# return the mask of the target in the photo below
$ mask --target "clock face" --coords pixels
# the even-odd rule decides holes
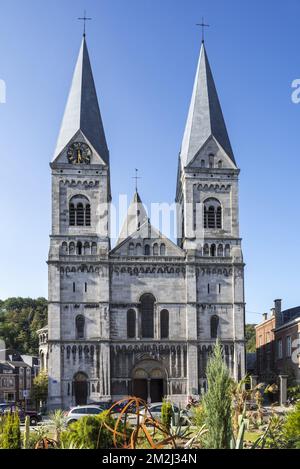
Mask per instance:
[[[76,164],[90,164],[92,153],[92,152],[90,148],[86,143],[82,142],[74,142],[69,146],[67,154],[69,163]]]

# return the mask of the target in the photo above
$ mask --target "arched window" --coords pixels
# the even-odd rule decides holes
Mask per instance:
[[[65,242],[62,243],[61,251],[63,255],[67,255],[68,253],[68,244]]]
[[[205,168],[205,161],[203,158],[201,161],[201,168]]]
[[[160,254],[161,256],[165,256],[166,254],[166,248],[165,244],[161,244],[160,249]]]
[[[219,317],[216,315],[215,315],[211,317],[210,325],[211,331],[211,338],[216,338],[218,337],[219,321]]]
[[[72,241],[69,245],[69,253],[70,255],[74,255],[75,253],[75,243],[73,242]]]
[[[129,246],[129,256],[134,256],[134,252],[135,248],[134,243],[130,243]]]
[[[204,257],[205,256],[209,256],[209,248],[208,244],[205,244],[203,250]]]
[[[141,256],[142,254],[142,247],[140,243],[139,242],[136,246],[136,252],[138,256]]]
[[[221,229],[222,227],[222,208],[220,202],[216,199],[207,199],[204,203],[204,228],[207,229]]]
[[[92,245],[92,255],[96,255],[97,253],[97,243],[93,242]]]
[[[219,257],[223,257],[223,245],[221,244],[218,245],[217,256]]]
[[[150,245],[146,244],[144,250],[145,256],[150,256]]]
[[[85,224],[86,226],[90,226],[91,224],[91,211],[90,204],[87,204],[85,210]]]
[[[164,310],[161,311],[160,316],[160,331],[161,339],[164,339],[169,338],[169,311],[164,309]]]
[[[84,247],[84,254],[86,255],[90,255],[91,253],[90,244],[87,242],[85,242]]]
[[[153,255],[156,256],[158,255],[158,245],[156,242],[153,246]]]
[[[76,216],[75,205],[72,203],[70,203],[69,208],[69,222],[70,226],[75,226],[76,220]]]
[[[222,169],[221,168],[223,167],[223,163],[222,160],[219,160],[218,164],[218,168]]]
[[[211,257],[215,257],[216,253],[216,245],[214,244],[212,244],[210,248],[210,253]]]
[[[76,225],[79,226],[84,226],[84,207],[82,203],[78,203],[77,205],[76,212]]]
[[[225,257],[230,257],[230,245],[228,244],[226,244],[225,249]]]
[[[78,255],[82,255],[82,243],[79,241],[78,240],[77,247],[77,253]]]
[[[90,204],[88,198],[82,195],[78,195],[71,198],[69,205],[69,226],[91,226],[91,209]]]
[[[130,309],[127,313],[127,337],[130,338],[135,338],[136,334],[136,314],[134,310]]]
[[[140,301],[141,305],[141,332],[142,338],[154,338],[154,308],[155,298],[150,294],[146,294],[142,296]]]
[[[214,167],[214,154],[210,153],[212,154],[209,154],[209,167],[212,168]]]
[[[80,315],[76,317],[76,339],[83,339],[84,337],[84,332],[85,320],[83,316],[81,315]]]

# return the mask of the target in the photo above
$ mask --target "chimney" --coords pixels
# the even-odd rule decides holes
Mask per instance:
[[[270,312],[271,310],[271,317],[275,317],[275,308],[271,308]]]
[[[275,311],[275,326],[276,328],[282,325],[282,310],[281,312],[282,306],[282,300],[280,299],[276,299],[275,301],[274,299]]]
[[[268,318],[268,314],[267,313],[263,313],[262,315],[263,317],[263,321],[266,321]]]

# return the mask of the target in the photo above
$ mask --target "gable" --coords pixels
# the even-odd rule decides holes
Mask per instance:
[[[75,142],[83,142],[87,144],[90,148],[92,151],[92,155],[90,164],[93,165],[106,165],[105,161],[101,158],[95,149],[91,144],[89,140],[85,137],[84,133],[80,130],[78,130],[74,136],[68,143],[61,152],[58,156],[56,156],[52,162],[52,164],[70,164],[68,160],[67,152],[70,145]]]
[[[221,162],[221,167],[227,169],[235,169],[236,167],[232,160],[226,153],[213,136],[208,138],[208,139],[188,166],[190,168],[205,168],[209,169],[211,161],[213,162],[213,168],[215,169],[219,168]]]
[[[150,224],[147,222],[142,225],[140,229],[135,231],[134,233],[125,240],[119,244],[111,251],[111,255],[122,256],[139,257],[150,256],[148,257],[157,256],[180,257],[185,257],[184,251]],[[149,254],[145,254],[147,245],[149,248]]]

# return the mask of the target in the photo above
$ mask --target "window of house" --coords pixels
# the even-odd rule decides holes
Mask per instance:
[[[277,343],[277,349],[278,355],[278,359],[282,359],[283,357],[282,343],[282,339],[279,339]]]
[[[292,353],[292,345],[291,336],[287,336],[286,341],[286,355],[287,357],[291,357]]]
[[[144,250],[145,256],[150,256],[150,245],[146,244]]]

